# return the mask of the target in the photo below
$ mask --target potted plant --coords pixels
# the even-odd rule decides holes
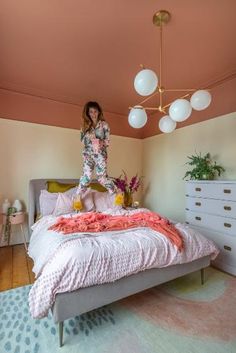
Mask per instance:
[[[202,156],[201,153],[190,156],[188,156],[189,161],[186,164],[194,168],[193,169],[186,172],[183,179],[189,178],[191,180],[211,180],[215,179],[217,175],[220,176],[222,172],[226,171],[225,170],[222,166],[215,164],[217,163],[211,159],[210,153],[205,154],[207,155]]]
[[[124,193],[124,207],[131,207],[133,203],[133,193],[137,191],[138,190],[140,186],[142,181],[142,177],[138,177],[138,175],[137,174],[130,179],[130,181],[129,181],[126,173],[124,172],[126,171],[122,171],[122,174],[117,178],[113,178],[115,184],[120,191]]]

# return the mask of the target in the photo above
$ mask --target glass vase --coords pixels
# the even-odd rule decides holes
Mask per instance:
[[[124,195],[124,207],[132,207],[133,203],[133,197],[132,193],[128,192],[125,192]]]

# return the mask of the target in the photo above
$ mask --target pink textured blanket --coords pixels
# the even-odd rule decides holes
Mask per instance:
[[[179,250],[183,250],[183,242],[182,237],[179,232],[174,226],[168,219],[162,217],[156,213],[152,212],[143,212],[127,215],[115,216],[93,212],[68,218],[60,217],[56,223],[49,228],[49,230],[60,232],[64,234],[68,234],[80,232],[100,232],[107,231],[122,230],[139,227],[148,227],[165,235],[172,243],[176,245]]]

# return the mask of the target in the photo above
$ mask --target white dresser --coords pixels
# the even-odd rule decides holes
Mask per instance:
[[[213,240],[220,250],[220,253],[213,263],[215,266],[236,276],[236,181],[188,181],[186,184],[186,223],[197,230],[208,238]]]

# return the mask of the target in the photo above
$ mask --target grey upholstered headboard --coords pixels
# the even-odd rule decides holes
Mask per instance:
[[[29,193],[28,214],[28,218],[29,234],[33,233],[32,232],[31,227],[34,223],[35,221],[36,215],[40,213],[39,205],[39,201],[40,191],[47,188],[46,181],[51,180],[57,181],[63,183],[78,183],[80,179],[64,179],[48,178],[46,179],[36,179],[30,180],[29,185]]]

